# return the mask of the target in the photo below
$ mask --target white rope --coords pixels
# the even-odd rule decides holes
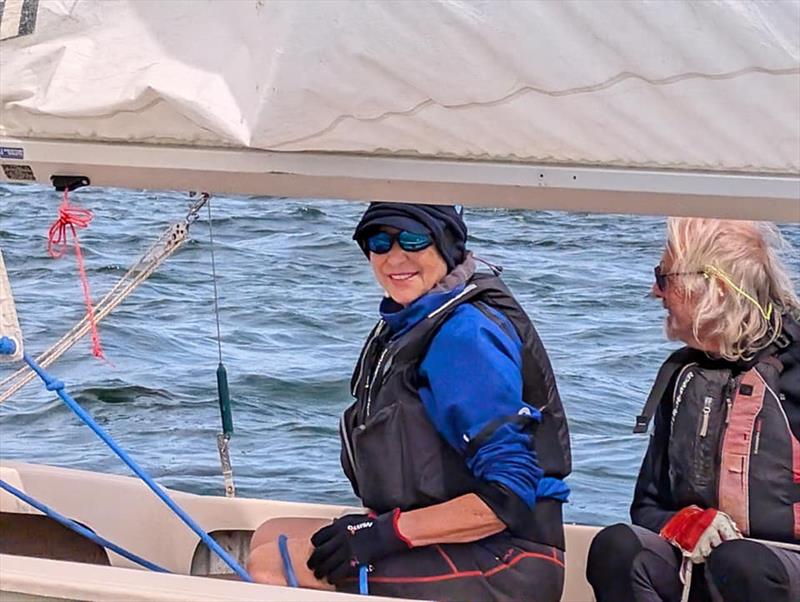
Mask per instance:
[[[686,556],[684,556],[682,561],[681,574],[681,578],[683,582],[683,587],[681,599],[681,602],[688,602],[691,590],[692,581],[693,565],[692,561]]]
[[[95,307],[95,319],[98,323],[110,313],[142,283],[170,256],[186,241],[188,231],[187,222],[172,224],[123,276]],[[48,349],[35,359],[45,369],[54,362],[90,331],[90,323],[85,315],[73,328]],[[0,388],[8,387],[0,394],[0,404],[37,376],[28,366],[24,366],[0,382]]]

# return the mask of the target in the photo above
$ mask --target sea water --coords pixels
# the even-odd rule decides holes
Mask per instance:
[[[339,464],[338,416],[350,402],[349,379],[361,345],[376,319],[381,294],[366,260],[350,237],[366,204],[327,200],[242,197],[213,199],[212,210],[222,353],[229,377],[235,430],[230,449],[239,496],[351,504],[357,503]],[[676,344],[664,340],[662,303],[646,297],[664,242],[664,218],[614,215],[468,208],[469,247],[480,257],[504,267],[503,278],[531,316],[549,352],[570,424],[573,452],[572,497],[564,512],[568,521],[596,524],[625,520],[647,435],[632,435],[632,426],[659,366]],[[120,444],[163,485],[195,493],[224,494],[215,435],[221,430],[215,375],[218,359],[207,209],[190,229],[190,240],[98,327],[106,361],[93,358],[87,336],[49,369]],[[44,351],[86,313],[74,253],[54,261],[47,253],[47,231],[57,215],[60,196],[41,186],[0,186],[0,240],[28,353]],[[94,211],[93,223],[79,234],[93,299],[99,299],[170,224],[183,219],[192,200],[182,193],[99,189],[74,192],[71,202]],[[0,406],[0,457],[128,475],[128,469],[51,393],[35,380]],[[788,258],[795,281],[800,280],[800,225],[781,226],[794,248]],[[0,363],[0,380],[10,373],[9,365]]]

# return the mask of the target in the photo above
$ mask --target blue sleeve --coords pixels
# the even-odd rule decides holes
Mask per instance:
[[[508,333],[473,305],[465,304],[458,307],[436,334],[420,367],[421,382],[420,397],[433,424],[450,445],[466,456],[468,445],[488,424],[496,419],[524,414],[539,417],[539,411],[522,401],[521,342],[512,328]],[[543,472],[537,461],[531,436],[517,422],[506,422],[491,433],[472,456],[466,458],[467,466],[478,480],[502,484],[524,501],[532,509],[537,496],[537,488]]]

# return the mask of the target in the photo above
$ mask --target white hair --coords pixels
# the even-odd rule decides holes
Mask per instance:
[[[704,272],[705,278],[684,278],[684,294],[696,300],[693,322],[693,333],[696,340],[713,342],[719,355],[730,361],[749,359],[759,350],[771,344],[781,332],[783,313],[800,313],[800,300],[793,289],[791,277],[781,258],[782,251],[792,250],[773,223],[699,218],[669,218],[667,222],[668,246],[674,260],[670,270],[676,272]]]

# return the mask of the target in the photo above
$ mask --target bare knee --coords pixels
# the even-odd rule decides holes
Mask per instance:
[[[313,548],[310,542],[311,535],[323,526],[329,524],[331,520],[323,519],[294,518],[269,519],[256,530],[250,544],[250,556],[247,567],[249,574],[258,583],[286,585],[283,562],[278,545],[279,535],[287,535],[287,548],[300,586],[318,589],[331,589],[328,584],[316,580],[305,564]]]
[[[277,549],[277,545],[265,544],[251,549],[247,565],[247,570],[254,581],[258,583],[282,585],[285,584],[285,577],[283,573],[283,567],[278,554],[273,551],[273,547]]]
[[[250,542],[250,547],[251,553],[260,546],[272,541],[277,541],[278,536],[283,533],[282,526],[286,519],[270,519],[261,524],[254,532]]]
[[[277,542],[279,535],[285,535],[290,538],[306,536],[310,537],[316,530],[331,521],[323,519],[317,519],[301,518],[279,518],[267,520],[260,526],[256,530],[251,538],[250,547],[251,552],[261,546],[268,543]]]

